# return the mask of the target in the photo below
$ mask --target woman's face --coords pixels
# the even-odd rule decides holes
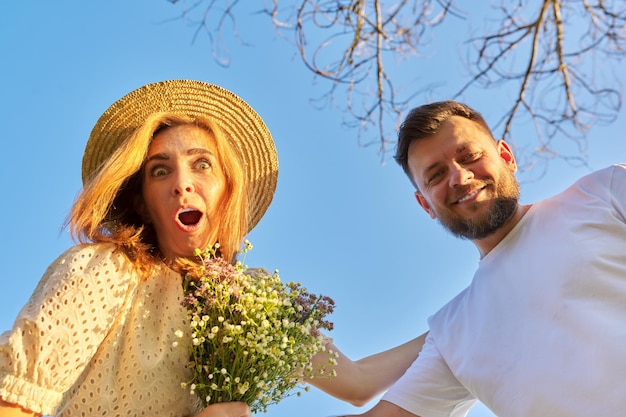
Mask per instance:
[[[143,173],[142,197],[137,203],[137,210],[146,223],[151,223],[155,230],[160,251],[168,259],[192,256],[195,248],[203,249],[216,242],[220,219],[218,215],[226,197],[226,180],[213,136],[202,128],[191,125],[180,125],[162,130],[153,139],[149,147]]]

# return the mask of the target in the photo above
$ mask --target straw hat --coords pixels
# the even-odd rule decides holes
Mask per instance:
[[[248,104],[235,94],[219,86],[199,81],[187,80],[170,80],[145,85],[129,93],[114,103],[104,112],[95,125],[87,142],[82,163],[82,178],[84,183],[94,176],[119,145],[141,125],[149,115],[159,111],[190,116],[203,116],[215,122],[240,153],[250,189],[249,199],[250,209],[249,231],[255,226],[264,214],[271,202],[277,184],[278,162],[275,146],[270,133],[262,119]]]

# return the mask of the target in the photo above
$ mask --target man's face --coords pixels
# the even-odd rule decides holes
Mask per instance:
[[[507,144],[502,141],[496,142],[479,124],[462,117],[454,116],[442,124],[440,131],[434,135],[411,143],[408,154],[408,163],[414,181],[418,186],[416,197],[420,205],[454,235],[472,240],[484,238],[491,235],[506,223],[513,215],[517,207],[519,196],[519,187],[514,175],[517,168],[514,158]]]

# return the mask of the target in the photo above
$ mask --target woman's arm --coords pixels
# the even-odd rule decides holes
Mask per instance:
[[[248,405],[243,402],[225,402],[223,403],[218,403],[210,405],[205,408],[199,413],[193,417],[251,417],[251,411]],[[0,417],[5,417],[1,413]]]
[[[194,417],[251,417],[251,411],[247,404],[240,402],[227,402],[225,403],[214,404],[207,407]],[[41,417],[41,414],[34,413],[21,407],[4,401],[0,398],[0,417]]]
[[[314,368],[318,369],[323,367],[336,370],[336,376],[330,377],[321,376],[306,380],[308,383],[341,400],[346,401],[356,406],[362,406],[387,389],[400,377],[419,355],[425,340],[427,332],[410,341],[391,349],[354,361],[345,356],[331,343],[326,344],[326,351],[318,353],[312,360]],[[337,361],[337,365],[328,365],[333,358]]]
[[[17,405],[12,404],[4,401],[0,398],[0,417],[33,417],[37,416],[38,417],[42,415],[30,411],[23,408]]]

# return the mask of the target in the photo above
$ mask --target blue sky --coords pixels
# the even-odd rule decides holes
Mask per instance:
[[[8,329],[49,263],[72,243],[61,225],[80,187],[80,164],[85,142],[95,121],[113,101],[143,84],[173,78],[192,78],[216,83],[235,92],[251,104],[265,120],[276,141],[280,164],[278,188],[270,210],[249,237],[255,247],[246,260],[251,265],[280,270],[283,279],[300,281],[312,291],[329,295],[336,301],[334,341],[349,357],[358,358],[397,345],[426,331],[426,318],[468,284],[479,258],[473,244],[450,237],[416,205],[409,182],[391,159],[384,165],[374,147],[358,147],[355,131],[343,128],[337,109],[314,110],[308,100],[326,91],[327,85],[314,82],[284,40],[277,38],[265,19],[243,16],[240,23],[256,46],[242,47],[231,41],[232,63],[228,68],[220,67],[211,58],[205,36],[192,43],[194,29],[175,19],[181,9],[163,0],[77,2],[55,1],[5,2],[0,13],[0,55],[2,63],[0,114],[0,135],[3,154],[0,165],[0,186],[4,193],[0,222],[4,244],[1,259],[5,267],[0,294],[0,331]],[[452,90],[445,87],[464,76],[457,54],[458,47],[434,47],[432,60],[427,66],[413,62],[395,69],[408,78],[439,81],[445,86],[432,95],[432,100],[447,99]],[[589,163],[594,169],[626,160],[626,121],[623,110],[618,121],[607,127],[593,127],[589,133]],[[314,417],[359,411],[314,390],[298,398],[291,398],[270,409],[268,415],[278,417]],[[522,200],[529,203],[556,193],[589,170],[554,161],[541,181],[522,178]],[[504,102],[495,91],[477,92],[467,102],[488,116]],[[484,417],[492,415],[482,407],[476,407],[469,416]],[[441,34],[442,45],[453,45],[459,39]]]

